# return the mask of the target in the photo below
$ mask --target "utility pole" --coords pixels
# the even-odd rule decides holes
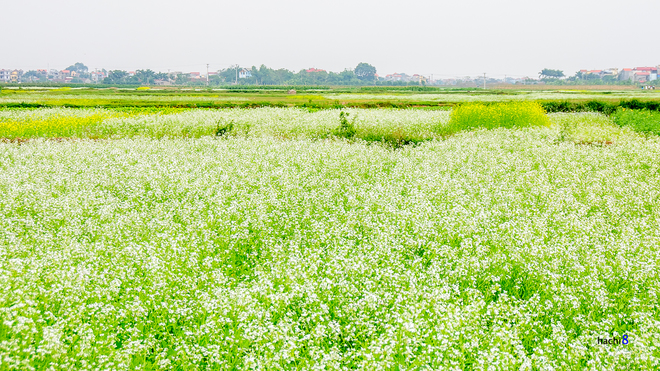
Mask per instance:
[[[482,74],[484,75],[484,90],[486,90],[486,73]]]
[[[235,83],[237,86],[238,74],[238,69],[239,65],[237,63],[235,66],[236,74],[236,78]]]
[[[206,67],[207,67],[206,82],[207,87],[209,84],[209,65],[207,62]]]

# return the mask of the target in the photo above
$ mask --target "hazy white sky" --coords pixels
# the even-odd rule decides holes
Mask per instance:
[[[659,0],[560,0],[550,1],[516,0],[491,1],[483,0],[444,1],[346,0],[325,1],[303,0],[259,0],[225,1],[190,0],[22,0],[4,1],[0,10],[5,44],[0,52],[0,68],[64,68],[76,62],[82,62],[91,68],[172,70],[205,72],[207,62],[214,71],[236,63],[242,66],[262,65],[293,70],[312,67],[335,71],[355,67],[360,61],[374,65],[380,75],[396,72],[417,73],[442,78],[480,75],[485,72],[490,76],[535,76],[543,68],[561,69],[568,75],[580,69],[618,68],[660,64]]]

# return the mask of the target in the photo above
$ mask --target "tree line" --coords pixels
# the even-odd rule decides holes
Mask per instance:
[[[218,73],[209,75],[208,84],[214,86],[220,86],[233,84],[242,85],[367,85],[376,83],[376,67],[366,63],[360,63],[353,70],[347,69],[338,73],[319,70],[311,71],[303,70],[296,72],[285,69],[273,69],[263,65],[259,67],[253,66],[249,68],[236,65],[216,72]],[[160,73],[148,70],[138,70],[132,75],[122,70],[113,70],[108,72],[108,76],[103,80],[103,84],[131,84],[150,85],[159,80],[178,85],[206,85],[207,79],[192,79],[189,73]],[[244,70],[250,71],[245,76],[239,72]]]
[[[565,76],[564,71],[544,68],[539,74],[539,79],[547,84],[558,85],[629,85],[634,83],[629,80],[619,80],[618,76],[610,75],[601,76],[601,75],[593,73],[576,72],[574,76]]]

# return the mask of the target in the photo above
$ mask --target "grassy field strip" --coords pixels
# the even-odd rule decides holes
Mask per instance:
[[[600,147],[558,142],[561,126],[544,128],[481,130],[394,151],[387,148],[337,140],[279,139],[273,137],[177,139],[132,138],[109,141],[34,141],[0,146],[0,368],[124,369],[201,368],[236,369],[344,368],[389,369],[399,365],[409,369],[552,369],[652,369],[660,360],[659,253],[660,141],[622,131],[618,145]],[[627,334],[630,343],[625,347],[597,345],[596,339]],[[280,115],[301,115],[299,127],[306,114],[277,110]]]
[[[0,110],[0,136],[5,138],[58,137],[93,137],[112,138],[137,136],[160,137],[197,137],[215,135],[219,126],[234,123],[231,135],[250,136],[306,137],[311,138],[327,137],[339,124],[339,110],[325,110],[314,112],[296,108],[265,108],[249,110],[173,110],[179,113],[162,113],[150,114],[150,110],[120,111],[101,109],[81,109],[53,108],[32,110]],[[369,134],[377,137],[397,134],[421,140],[431,139],[439,135],[433,131],[449,120],[449,113],[445,111],[407,110],[349,110],[350,119],[355,122],[360,134]],[[52,122],[40,132],[50,116]],[[93,121],[89,117],[100,117],[105,119]]]
[[[435,105],[442,103],[532,101],[568,101],[573,102],[595,100],[614,101],[635,99],[648,100],[660,100],[660,92],[636,90],[624,91],[611,91],[561,90],[557,91],[505,90],[488,90],[423,92],[388,92],[376,93],[372,92],[360,93],[343,92],[335,93],[325,90],[316,91],[303,89],[296,94],[287,94],[287,90],[271,91],[250,90],[240,91],[204,89],[163,90],[159,89],[136,91],[135,89],[81,90],[61,88],[48,91],[36,91],[32,89],[14,89],[4,88],[0,93],[0,105],[8,105],[22,103],[42,104],[57,106],[71,105],[81,107],[145,105],[217,105],[253,103],[291,105],[319,105],[327,108],[335,104],[349,105],[370,103],[377,104],[408,104]]]
[[[272,136],[282,138],[325,138],[333,135],[340,124],[339,116],[340,110],[323,110],[314,112],[297,108],[266,108],[243,110],[134,109],[113,110],[103,109],[86,109],[51,108],[28,110],[0,110],[0,137],[8,139],[24,139],[44,137],[101,138],[144,137],[192,137],[215,136],[221,127],[232,126],[225,135],[257,137]],[[431,139],[439,139],[449,130],[469,129],[473,124],[449,124],[452,111],[410,110],[347,109],[348,119],[355,127],[355,138],[371,141],[404,139],[419,143]],[[562,128],[563,137],[574,142],[611,142],[622,130],[608,116],[592,113],[548,114],[551,124]],[[641,117],[636,125],[643,129],[651,114],[633,113],[621,115],[625,119]],[[513,118],[504,120],[504,125],[528,125],[524,122],[514,122]],[[496,124],[484,118],[483,127],[491,127]],[[526,120],[527,116],[522,115],[518,120]],[[660,134],[660,125],[656,125],[656,131]],[[622,118],[619,124],[626,124]],[[483,116],[474,116],[478,120]]]
[[[48,103],[53,103],[74,101],[82,105],[86,104],[86,101],[102,103],[105,101],[134,102],[192,102],[197,101],[204,102],[227,101],[247,101],[251,98],[238,96],[200,95],[153,95],[109,94],[105,95],[95,94],[78,94],[74,95],[68,94],[42,93],[30,92],[28,93],[21,93],[0,95],[0,104],[5,103],[35,102]]]
[[[540,92],[536,91],[518,91],[515,93],[499,94],[496,92],[489,94],[481,91],[476,94],[464,93],[453,93],[439,94],[435,93],[417,94],[360,94],[356,93],[332,94],[324,94],[323,97],[330,100],[338,100],[342,101],[361,100],[431,101],[444,102],[494,102],[552,100],[580,100],[603,99],[628,99],[635,98],[660,99],[660,93],[656,92],[632,91],[619,91],[603,93],[601,92],[572,92],[560,91],[556,92],[544,91]]]

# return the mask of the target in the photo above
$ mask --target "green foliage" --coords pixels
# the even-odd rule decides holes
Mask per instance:
[[[641,101],[637,99],[633,99],[629,100],[624,100],[615,103],[606,101],[592,100],[585,102],[553,101],[542,101],[538,103],[549,113],[564,112],[599,112],[608,115],[613,114],[618,108],[622,108],[639,110],[644,109],[654,111],[660,111],[660,102],[656,101]]]
[[[616,111],[612,116],[613,121],[618,125],[622,127],[628,127],[635,131],[646,134],[660,135],[660,112],[656,112],[644,109],[645,110],[636,110],[621,108]]]
[[[224,122],[224,120],[218,120],[216,123],[215,136],[221,137],[230,134],[234,128],[234,126],[235,122],[233,120],[227,121],[229,122]]]
[[[575,103],[566,101],[544,101],[538,103],[543,107],[545,111],[549,113],[566,112],[577,112]]]
[[[377,71],[375,67],[369,64],[365,63],[359,63],[356,67],[354,71],[355,75],[361,80],[366,81],[371,81],[375,80],[375,75]]]
[[[479,128],[491,129],[500,128],[507,128],[537,126],[548,126],[550,123],[542,106],[534,102],[511,102],[509,103],[496,103],[492,104],[476,103],[472,103],[462,104],[456,107],[452,113],[449,124],[438,128],[442,135],[449,135],[464,130],[469,130]]]
[[[544,101],[539,103],[547,113],[568,112],[599,112],[608,115],[614,112],[617,107],[616,103],[607,102],[595,100],[591,100],[586,102],[552,101]]]
[[[616,106],[612,103],[594,100],[592,100],[585,103],[586,110],[590,111],[603,113],[607,115],[611,114],[616,110]]]
[[[348,117],[350,114],[341,110],[339,120],[340,118],[340,124],[338,128],[334,132],[334,136],[350,139],[354,137],[356,133],[356,129],[354,123],[355,120],[349,121]]]
[[[76,73],[84,73],[88,72],[88,67],[83,64],[83,63],[78,62],[66,68],[66,70],[78,72]]]
[[[623,108],[630,109],[638,109],[636,110],[644,109],[654,111],[660,111],[660,101],[641,101],[637,99],[632,99],[630,100],[625,100],[620,102],[619,106]]]
[[[111,70],[108,75],[103,81],[104,84],[119,84],[126,83],[125,80],[128,76],[128,72],[121,70]]]
[[[560,78],[565,76],[563,72],[564,71],[544,68],[538,75],[542,78]]]

